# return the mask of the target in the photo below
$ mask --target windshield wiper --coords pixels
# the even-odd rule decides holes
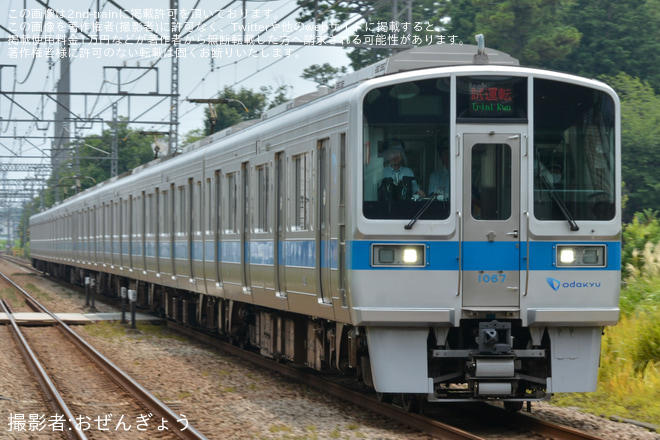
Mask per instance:
[[[429,198],[424,205],[420,208],[407,225],[404,226],[405,229],[408,230],[412,229],[417,220],[424,214],[431,204],[435,199],[439,192],[440,188],[438,188]]]
[[[541,174],[539,177],[541,181],[550,192],[551,197],[562,213],[562,214],[567,221],[570,227],[570,231],[578,231],[579,227],[576,222],[574,218],[566,206],[564,202],[555,191],[553,186],[547,181],[546,177]]]

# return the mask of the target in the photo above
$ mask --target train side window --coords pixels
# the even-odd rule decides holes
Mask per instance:
[[[128,255],[129,251],[128,247],[131,221],[131,216],[129,200],[127,199],[122,199],[122,206],[121,229],[121,248],[120,253]]]
[[[220,238],[222,230],[222,195],[221,174],[221,170],[216,170],[214,177],[214,205],[215,209],[211,214],[213,218],[210,221],[214,228],[217,234],[218,239]]]
[[[207,178],[205,184],[204,199],[203,206],[206,207],[204,224],[202,226],[205,235],[212,235],[213,225],[213,216],[214,210],[212,200],[213,202],[212,191],[212,182],[211,178]]]
[[[227,184],[227,219],[226,223],[227,227],[226,232],[231,233],[237,233],[237,216],[238,200],[237,173],[226,174]]]
[[[257,231],[262,232],[266,232],[270,231],[269,216],[269,168],[267,164],[257,167],[256,172],[257,170],[257,200],[258,204],[257,209]]]
[[[160,219],[159,224],[163,225],[162,230],[162,236],[166,237],[170,235],[171,231],[171,226],[170,217],[168,214],[170,209],[169,208],[170,199],[168,191],[165,190],[161,192],[162,198],[162,209],[159,215]]]
[[[191,179],[189,187],[192,188],[191,199],[190,203],[192,211],[193,219],[190,230],[192,235],[201,237],[204,226],[204,212],[202,184],[202,181],[196,181],[192,186],[193,180]]]
[[[185,186],[179,186],[178,189],[178,199],[174,202],[178,205],[176,207],[176,211],[178,214],[178,222],[176,222],[176,234],[179,236],[185,236],[187,231],[186,222],[188,216],[192,213],[188,210],[188,206],[186,202],[186,195]]]
[[[145,224],[145,237],[153,237],[154,230],[153,225],[154,205],[153,194],[149,194],[145,196],[145,201],[146,205],[145,210],[145,216],[144,220]]]
[[[293,222],[292,226],[294,230],[309,230],[310,214],[311,190],[311,161],[309,157],[309,152],[293,157],[293,179],[294,179],[292,191],[293,191]]]

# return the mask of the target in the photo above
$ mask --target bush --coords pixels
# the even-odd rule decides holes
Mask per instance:
[[[634,341],[635,348],[633,352],[633,364],[636,371],[643,372],[650,365],[655,365],[660,363],[660,310],[656,310],[640,317],[638,331]]]
[[[627,266],[627,271],[628,275],[625,279],[626,287],[622,290],[620,300],[620,307],[623,314],[627,315],[631,314],[637,310],[654,310],[660,302],[660,244],[654,244],[648,241],[641,252],[636,249],[631,253],[631,261]]]
[[[635,214],[631,223],[624,225],[623,232],[622,267],[625,276],[630,275],[630,266],[640,269],[644,263],[638,254],[634,252],[645,248],[647,243],[656,243],[660,242],[660,222],[658,219],[658,211],[649,210]]]

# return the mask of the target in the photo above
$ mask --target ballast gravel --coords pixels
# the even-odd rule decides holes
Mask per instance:
[[[261,369],[249,363],[187,339],[161,326],[139,326],[136,331],[117,324],[104,323],[75,327],[76,331],[98,350],[210,439],[346,439],[421,440],[429,437],[351,404],[326,395],[322,391],[308,387]],[[618,423],[573,409],[555,407],[547,403],[533,403],[532,415],[588,432],[599,437],[614,440],[660,440],[660,435],[629,423]],[[29,274],[0,260],[0,270],[25,287],[29,282],[39,298],[52,312],[87,313],[84,296],[58,285],[44,277]],[[0,438],[31,438],[17,435],[7,429],[13,404],[7,400],[0,402]],[[12,374],[0,374],[0,395],[9,394],[16,379]],[[97,300],[96,307],[101,312],[116,311]],[[159,434],[154,421],[154,438]],[[488,438],[503,438],[494,434]],[[2,340],[0,346],[11,342]]]

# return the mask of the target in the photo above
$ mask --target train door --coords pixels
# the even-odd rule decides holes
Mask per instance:
[[[520,281],[519,277],[520,261],[520,135],[510,134],[491,134],[465,134],[463,146],[463,215],[461,263],[463,292],[463,304],[464,308],[477,307],[519,308]]]
[[[199,226],[201,215],[201,201],[199,198],[201,195],[201,182],[194,182],[194,179],[189,178],[187,191],[188,199],[186,201],[187,219],[186,232],[188,236],[187,244],[188,248],[187,254],[189,279],[192,284],[197,278],[201,278],[201,274],[195,274],[195,260],[200,259],[195,252],[197,232],[201,230]]]
[[[331,219],[331,191],[329,165],[330,162],[328,158],[331,153],[329,139],[324,139],[317,142],[317,176],[318,180],[316,201],[318,208],[316,235],[315,257],[317,274],[317,291],[319,302],[325,304],[332,304],[331,286],[330,288],[332,260],[332,247],[330,217]]]
[[[155,264],[155,270],[158,277],[160,277],[161,271],[161,265],[160,260],[162,253],[160,248],[161,238],[160,234],[162,229],[162,223],[163,219],[161,215],[161,203],[160,196],[161,198],[160,188],[155,188],[155,193],[154,197],[155,207],[153,215],[155,220],[153,221],[154,227],[154,231],[153,229],[155,244],[154,243]]]
[[[274,256],[275,278],[275,286],[276,296],[286,298],[285,277],[286,270],[284,262],[281,257],[283,254],[281,248],[286,240],[285,227],[285,204],[286,187],[285,156],[283,152],[279,152],[275,154],[275,193],[274,197],[275,201],[274,206],[275,213],[274,220]]]
[[[250,266],[250,242],[251,238],[250,229],[250,194],[249,187],[250,179],[249,164],[246,162],[242,164],[241,171],[242,184],[241,195],[242,210],[241,219],[241,262],[242,274],[243,292],[247,294],[252,294],[251,285],[249,264]]]
[[[212,213],[213,217],[210,223],[213,227],[214,234],[213,247],[215,267],[215,271],[216,287],[222,287],[223,278],[222,271],[222,258],[220,250],[222,234],[222,191],[221,179],[222,175],[220,170],[216,170],[214,174],[214,200],[213,205],[214,209]]]
[[[141,254],[141,259],[143,274],[146,275],[147,271],[147,257],[146,240],[148,232],[148,226],[151,213],[147,211],[147,198],[146,191],[142,191],[141,197],[140,210],[141,215],[139,217],[140,226],[141,234],[140,240]]]

